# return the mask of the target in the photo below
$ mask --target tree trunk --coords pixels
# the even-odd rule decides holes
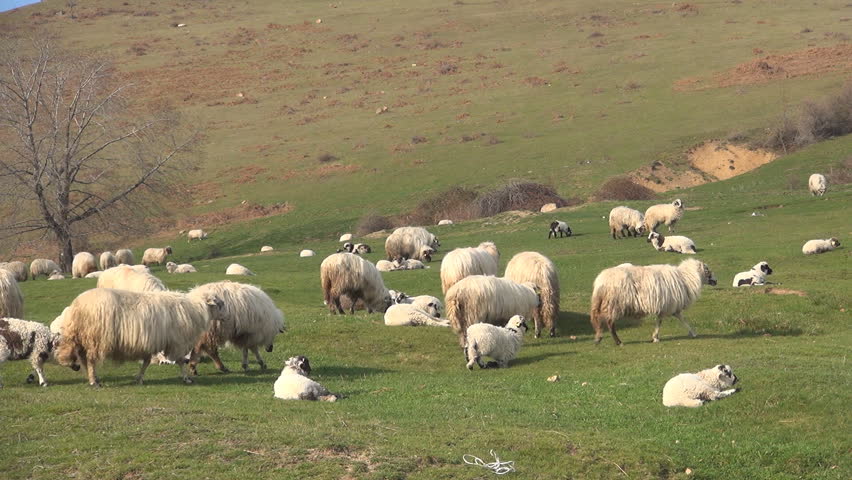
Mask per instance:
[[[57,243],[60,249],[59,259],[61,268],[67,273],[72,271],[73,251],[72,244],[70,235],[63,232],[56,232],[57,238]]]

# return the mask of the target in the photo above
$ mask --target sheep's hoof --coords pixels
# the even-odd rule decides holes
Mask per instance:
[[[652,338],[652,343],[660,343],[660,339],[658,338]]]
[[[228,367],[223,366],[223,367],[219,369],[220,372],[225,374],[230,373],[231,373],[230,369],[226,368]]]
[[[549,333],[549,336],[552,338],[556,337],[556,333],[555,330],[551,330]]]
[[[692,338],[696,338],[697,337],[697,333],[695,332],[689,332],[689,336]]]
[[[498,362],[494,361],[490,361],[482,368],[500,368],[501,366]]]
[[[140,377],[136,377],[135,380],[136,384],[139,385],[143,385],[143,379]]]
[[[102,387],[101,383],[98,381],[94,383],[89,383],[90,387],[98,389]]]
[[[40,386],[43,387],[47,387],[48,385],[48,383],[46,382],[40,383]]]
[[[260,363],[259,366],[261,371],[265,371],[267,369],[267,365],[264,363]]]
[[[472,364],[468,364],[467,366],[466,364],[466,368],[470,371],[474,370],[473,369],[473,365]]]
[[[31,373],[28,376],[26,379],[26,383],[29,384],[34,382],[35,380],[35,375]]]
[[[183,377],[183,382],[188,385],[193,383],[193,380],[191,378],[187,377]]]

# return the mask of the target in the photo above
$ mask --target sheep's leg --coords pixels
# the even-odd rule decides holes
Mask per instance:
[[[32,365],[38,377],[40,386],[44,387],[48,386],[44,373],[43,368],[44,363],[49,355],[43,352],[37,356],[32,360]]]
[[[241,365],[243,370],[246,371],[248,370],[248,349],[243,347],[242,352],[242,363]]]
[[[88,379],[90,386],[97,387],[101,386],[100,382],[96,374],[96,370],[95,361],[84,357],[80,357],[81,366],[87,370]]]
[[[716,391],[710,392],[707,396],[707,400],[717,400],[728,397],[739,391],[739,387],[734,389],[730,389],[722,391]]]
[[[694,338],[697,337],[697,334],[693,328],[685,320],[682,315],[682,312],[677,312],[673,314],[687,329],[690,337]]]
[[[148,356],[144,359],[143,359],[139,373],[136,375],[135,380],[137,384],[142,385],[143,381],[144,374],[149,365],[152,357]]]
[[[255,347],[251,347],[251,350],[255,356],[257,360],[261,370],[266,370],[267,367],[258,350],[258,346],[253,346]]]
[[[704,405],[705,401],[700,399],[686,399],[681,402],[681,405],[685,407],[699,407],[703,405]]]
[[[658,315],[655,320],[655,327],[654,331],[652,335],[652,339],[653,343],[660,343],[659,334],[662,321],[662,316]]]
[[[337,296],[333,298],[333,304],[332,311],[333,315],[334,313],[345,314],[345,312],[341,304],[341,302],[339,296]],[[336,311],[335,313],[334,307],[336,307]]]
[[[224,364],[219,356],[218,347],[217,345],[213,345],[212,347],[205,349],[207,354],[213,361],[215,366],[220,372],[225,373],[229,373],[229,370]]]
[[[541,328],[542,323],[541,316],[539,312],[535,312],[537,313],[534,316],[534,322],[535,338],[540,338]]]
[[[177,362],[179,364],[181,371],[180,375],[183,382],[188,385],[193,383],[193,380],[190,378],[187,366],[188,362],[185,357],[181,357]]]
[[[611,320],[608,320],[607,323],[610,330],[612,336],[617,346],[622,346],[622,342],[616,333],[615,322]]]

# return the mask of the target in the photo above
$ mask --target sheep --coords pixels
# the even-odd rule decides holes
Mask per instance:
[[[810,192],[813,196],[823,196],[827,189],[827,181],[824,175],[815,173],[809,177],[808,183]]]
[[[389,289],[388,291],[391,297],[392,304],[407,303],[411,303],[406,301],[411,298],[412,298],[405,293],[400,291],[394,291],[396,290]]]
[[[802,253],[806,255],[818,254],[831,251],[840,246],[840,241],[836,238],[833,237],[828,239],[820,239],[810,240],[803,245],[802,249]]]
[[[425,326],[448,327],[450,326],[449,320],[441,320],[434,316],[409,304],[396,304],[388,308],[384,316],[384,323],[388,326]]]
[[[115,254],[116,260],[118,264],[122,264],[131,265],[135,264],[135,258],[131,250],[127,249],[118,249]]]
[[[446,315],[459,338],[459,345],[464,349],[467,327],[477,323],[501,324],[514,315],[522,315],[526,318],[533,316],[535,309],[540,306],[540,290],[532,283],[519,284],[508,279],[481,275],[473,275],[462,279],[448,290],[446,296]]]
[[[437,225],[441,226],[446,225],[453,225],[454,223],[452,220],[448,219],[443,219],[439,221]]]
[[[65,279],[65,277],[60,271],[56,270],[55,269],[47,279],[48,280],[60,280]]]
[[[117,266],[118,262],[116,257],[113,253],[109,251],[105,251],[100,255],[99,260],[99,265],[101,270],[106,270],[113,267]]]
[[[548,239],[550,239],[552,235],[554,239],[557,238],[557,233],[560,238],[564,235],[570,237],[574,234],[566,222],[560,221],[553,221],[550,225],[550,230],[548,235]]]
[[[196,345],[189,363],[191,372],[196,375],[199,356],[202,352],[210,356],[218,370],[225,373],[229,371],[218,356],[218,348],[227,342],[242,351],[242,369],[248,371],[248,351],[251,350],[257,360],[261,370],[266,370],[266,365],[258,351],[258,346],[264,346],[267,352],[272,352],[274,340],[277,334],[283,332],[285,328],[284,316],[269,296],[256,286],[228,281],[221,281],[196,287],[194,291],[221,299],[225,303],[220,321],[212,323]]]
[[[167,246],[163,248],[149,248],[144,251],[142,260],[142,264],[146,266],[153,264],[162,265],[165,261],[167,256],[173,253],[171,246]]]
[[[23,317],[24,311],[24,298],[19,286],[12,273],[6,270],[0,269],[0,317],[7,317],[18,318]]]
[[[391,297],[382,280],[380,273],[372,263],[358,256],[345,253],[338,253],[328,256],[321,264],[321,284],[326,304],[332,313],[344,313],[339,299],[344,294],[353,300],[349,313],[354,315],[354,307],[359,299],[363,299],[369,314],[376,310],[383,313],[391,306]]]
[[[528,328],[524,317],[520,315],[515,315],[510,318],[505,327],[500,327],[493,325],[480,323],[472,325],[467,328],[467,344],[464,350],[467,369],[472,370],[474,364],[478,364],[483,369],[495,366],[499,368],[504,368],[508,366],[508,362],[516,357],[521,347],[524,334]],[[484,365],[481,360],[481,356],[489,356],[496,361]]]
[[[386,239],[385,248],[388,261],[399,257],[407,259],[411,258],[423,260],[423,246],[431,247],[433,251],[437,251],[440,243],[437,237],[421,227],[399,227]]]
[[[550,259],[537,252],[522,252],[515,255],[506,266],[504,277],[517,283],[531,282],[537,286],[541,293],[541,304],[534,312],[535,337],[540,338],[542,325],[547,329],[550,337],[556,337],[556,320],[558,319],[560,302],[560,284],[555,265]]]
[[[334,402],[340,397],[331,393],[322,385],[308,378],[311,369],[308,358],[304,356],[296,356],[288,359],[280,375],[274,384],[274,397],[285,400],[316,400]]]
[[[420,259],[426,262],[432,262],[432,255],[437,251],[430,246],[425,246],[425,245],[420,248]]]
[[[733,287],[760,285],[764,285],[766,282],[766,275],[772,274],[773,271],[766,261],[762,261],[752,267],[749,271],[737,273],[733,280]]]
[[[140,273],[151,274],[151,270],[147,266],[139,264],[140,265],[131,265],[123,264],[124,263],[117,265],[121,267],[126,267],[138,273]]]
[[[494,242],[484,242],[473,248],[458,248],[446,254],[441,264],[440,272],[442,288],[442,293],[446,294],[453,285],[464,278],[471,275],[497,275],[499,258],[499,252]]]
[[[60,341],[60,337],[51,333],[48,327],[40,323],[12,318],[0,318],[0,364],[9,360],[18,360],[29,359],[34,370],[38,377],[39,385],[43,387],[49,386],[43,370],[44,362],[50,358]],[[27,378],[27,383],[31,383],[36,377],[32,373]],[[0,380],[0,387],[2,387],[2,380]]]
[[[590,319],[595,332],[595,344],[601,342],[603,325],[609,329],[616,344],[620,346],[622,342],[617,335],[615,325],[618,320],[624,318],[641,318],[648,315],[656,315],[656,327],[652,336],[653,342],[659,342],[659,331],[662,318],[670,315],[676,317],[687,329],[691,337],[697,336],[694,330],[683,318],[682,312],[699,298],[703,284],[716,285],[716,279],[707,265],[695,259],[686,259],[677,266],[664,264],[660,265],[640,266],[625,264],[603,270],[595,279],[592,296]]]
[[[645,229],[644,220],[644,214],[634,209],[629,208],[625,206],[619,206],[612,209],[609,215],[609,225],[611,233],[613,239],[617,239],[617,233],[622,237],[632,236],[636,237],[644,234]]]
[[[425,312],[434,317],[440,318],[443,310],[443,304],[438,298],[427,295],[421,295],[419,296],[411,297],[407,296],[397,299],[396,303],[400,303],[412,305],[413,307]]]
[[[696,248],[694,242],[687,237],[681,236],[663,236],[662,234],[655,232],[651,232],[648,237],[647,242],[652,244],[652,245],[657,251],[670,252],[675,252],[683,254],[696,254]]]
[[[341,253],[345,252],[348,253],[353,253],[354,248],[354,244],[351,242],[345,242],[341,247],[336,250],[336,253]]]
[[[98,270],[97,264],[94,255],[88,252],[79,252],[73,257],[72,268],[72,278],[84,278],[86,274]]]
[[[108,288],[126,290],[138,292],[143,292],[166,291],[166,287],[159,278],[147,273],[138,272],[128,266],[118,266],[107,270],[98,278],[97,287],[102,288]]]
[[[738,382],[737,376],[732,372],[732,368],[728,365],[715,365],[717,366],[694,373],[682,373],[670,379],[663,388],[663,405],[667,407],[681,406],[686,407],[698,407],[703,405],[707,402],[727,397],[739,391],[739,388],[730,388]]]
[[[339,239],[339,242],[348,242],[352,240],[353,236],[351,233],[348,233],[341,235]]]
[[[49,329],[53,334],[57,335],[61,335],[63,332],[63,328],[62,326],[66,315],[70,308],[71,307],[65,307],[59,316],[56,317],[50,325]]]
[[[393,262],[396,270],[405,270],[426,269],[425,265],[421,261],[412,259],[398,259]]]
[[[308,250],[306,249],[301,251],[299,256],[303,258],[308,257],[312,257],[316,255],[316,253],[312,250]]]
[[[227,275],[236,275],[251,276],[255,276],[256,274],[247,268],[239,264],[233,263],[228,266],[225,273]]]
[[[208,237],[208,233],[200,229],[195,229],[187,231],[187,241],[188,243],[194,240],[203,240]]]
[[[661,204],[653,205],[646,210],[644,218],[645,231],[651,232],[655,232],[659,225],[664,223],[668,228],[668,232],[673,232],[675,224],[680,220],[683,215],[684,209],[682,201],[677,199],[670,204]]]
[[[370,246],[366,244],[362,243],[358,243],[353,246],[353,248],[352,253],[361,254],[368,254],[372,252],[372,250]]]
[[[54,271],[61,271],[60,267],[54,262],[48,259],[34,259],[30,265],[30,275],[33,281],[40,275],[43,275],[48,278]]]
[[[87,274],[86,274],[84,278],[99,278],[103,273],[103,271],[94,271],[96,272],[91,272]]]
[[[142,360],[141,368],[135,379],[138,384],[142,384],[144,375],[153,355],[163,351],[166,358],[180,364],[182,381],[187,384],[193,383],[187,372],[185,355],[193,349],[202,333],[206,331],[211,322],[219,322],[224,302],[217,297],[195,289],[185,294],[174,292],[141,292],[104,288],[96,288],[84,292],[75,298],[62,323],[62,340],[56,352],[57,361],[62,365],[72,367],[79,365],[86,369],[90,386],[101,386],[95,369],[105,358],[120,362],[130,360]]]
[[[173,274],[197,273],[196,269],[193,265],[189,264],[181,264],[179,265],[173,262],[167,262],[166,267],[168,273]]]
[[[14,261],[10,262],[6,262],[0,263],[0,269],[6,270],[13,274],[14,277],[17,282],[23,282],[28,280],[29,275],[28,266],[24,262],[18,261]]]
[[[261,253],[270,252],[268,251],[273,251],[274,249],[273,247],[266,245],[268,246],[262,246],[260,250]]]
[[[378,271],[382,272],[386,272],[393,271],[397,269],[397,267],[394,263],[387,260],[379,260],[375,265]]]

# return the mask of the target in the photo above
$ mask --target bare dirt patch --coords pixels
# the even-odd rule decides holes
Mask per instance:
[[[802,291],[797,290],[780,288],[771,287],[765,289],[763,293],[767,294],[782,295],[795,295],[801,297],[807,297],[807,293]]]
[[[705,178],[702,173],[691,169],[673,169],[662,162],[656,161],[649,165],[641,168],[630,173],[629,176],[632,181],[640,185],[659,193],[679,188],[687,188],[708,183],[709,179]]]
[[[777,155],[771,152],[759,149],[753,150],[745,147],[713,141],[709,141],[690,150],[687,155],[692,166],[720,180],[727,179],[749,171],[776,159]]]

